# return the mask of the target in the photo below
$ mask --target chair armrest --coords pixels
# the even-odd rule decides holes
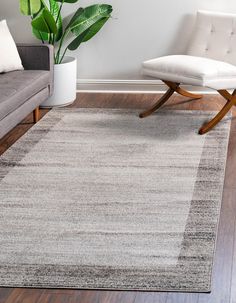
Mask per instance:
[[[54,49],[52,45],[42,44],[24,44],[18,43],[17,46],[18,51],[22,61],[22,65],[24,66],[25,70],[45,70],[50,71],[51,75],[50,80],[50,92],[52,92],[53,88],[53,82],[54,60]]]

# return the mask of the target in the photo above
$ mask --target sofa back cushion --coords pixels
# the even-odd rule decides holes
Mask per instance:
[[[12,71],[17,70],[23,70],[23,68],[21,60],[15,43],[12,37],[7,25],[6,20],[2,20],[4,21],[0,21],[0,73]]]

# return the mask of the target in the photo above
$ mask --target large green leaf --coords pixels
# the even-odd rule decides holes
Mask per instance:
[[[112,6],[104,4],[97,4],[85,8],[81,14],[70,24],[70,29],[74,35],[75,34],[77,37],[81,34],[88,30],[92,26],[99,21],[105,18],[109,18],[112,11]]]
[[[69,22],[65,29],[58,51],[56,57],[56,61],[60,63],[62,60],[67,50],[67,49],[74,50],[78,48],[80,44],[89,40],[101,29],[111,16],[112,9],[112,5],[102,4],[98,4],[83,8],[79,8]],[[71,32],[76,36],[72,42],[65,48],[62,57],[61,55],[62,47],[64,40],[64,38],[68,36],[69,32]],[[59,2],[59,0],[54,0]]]
[[[38,39],[42,41],[49,41],[49,37],[50,38],[48,33],[41,32],[32,27],[32,32],[34,36]]]
[[[96,35],[99,30],[100,32],[100,30],[108,20],[109,18],[110,17],[105,17],[97,22],[93,25],[87,30],[83,33],[77,37],[69,44],[68,49],[71,50],[75,50],[79,47],[81,43],[87,42],[89,40],[94,36]]]
[[[32,21],[31,23],[34,29],[39,31],[42,32],[56,35],[57,33],[57,26],[55,21],[52,15],[48,10],[47,8],[44,8]]]
[[[55,0],[49,0],[50,7],[50,11],[56,23],[57,27],[57,33],[55,39],[55,41],[59,41],[62,36],[63,32],[62,18],[59,5],[58,4]]]
[[[81,8],[78,8],[74,15],[71,19],[66,28],[66,30],[70,28],[71,26],[79,17],[84,11],[84,9],[80,7]]]
[[[20,0],[20,9],[22,14],[27,15],[32,15],[38,13],[41,7],[41,0]]]
[[[42,41],[49,41],[50,36],[49,35],[48,33],[41,32],[32,27],[32,32],[34,36],[38,39]],[[45,5],[41,0],[41,7],[38,13],[37,13],[33,15],[33,19],[36,18],[45,7]]]
[[[83,44],[84,39],[88,33],[89,29],[77,37],[68,45],[68,49],[72,51],[77,49],[81,44],[82,42]]]
[[[101,29],[109,19],[111,17],[106,17],[104,18],[103,18],[90,27],[88,31],[83,40],[83,42],[86,42],[95,36]]]

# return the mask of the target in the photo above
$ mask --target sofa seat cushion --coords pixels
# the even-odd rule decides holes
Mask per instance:
[[[236,88],[236,66],[224,62],[201,57],[190,56],[186,55],[173,55],[171,56],[167,56],[147,61],[143,63],[143,72],[145,75],[157,78],[161,80],[171,81],[177,83],[182,83],[191,85],[202,86],[212,88],[217,90],[222,89],[227,89]]]
[[[0,121],[9,114],[15,110],[30,98],[49,85],[50,81],[50,75],[49,71],[44,71],[25,70],[21,71],[16,71],[0,74]]]

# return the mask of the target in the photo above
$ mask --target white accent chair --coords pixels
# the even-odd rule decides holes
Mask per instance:
[[[140,118],[147,117],[162,106],[172,95],[175,92],[187,97],[198,99],[203,96],[197,95],[187,92],[179,86],[184,84],[207,87],[218,91],[220,95],[224,97],[227,102],[220,112],[209,122],[200,128],[199,134],[205,134],[214,127],[217,123],[221,121],[228,112],[236,103],[236,14],[228,14],[199,11],[197,14],[197,19],[194,31],[187,51],[185,55],[177,55],[167,56],[147,61],[143,63],[143,74],[149,76],[162,80],[169,88],[160,100],[150,109],[140,114]],[[232,94],[227,91],[232,89],[235,91]]]

